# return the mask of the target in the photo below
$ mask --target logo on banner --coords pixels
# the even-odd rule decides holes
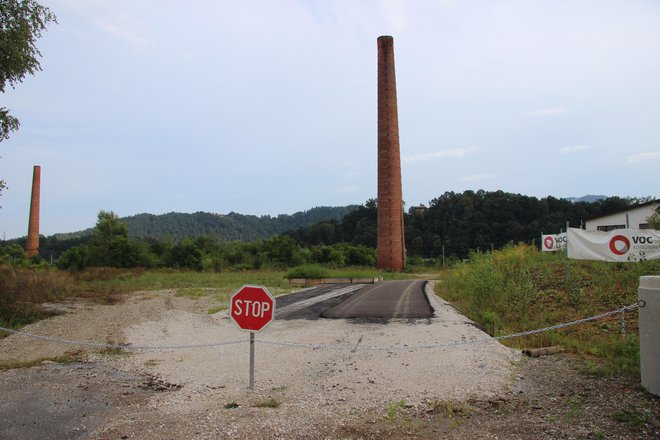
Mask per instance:
[[[552,236],[547,236],[544,241],[545,248],[548,249],[554,249],[554,240]]]
[[[635,261],[656,260],[660,259],[660,231],[654,230],[642,230],[630,228],[607,232],[589,231],[573,228],[569,229],[571,237],[568,242],[568,257],[571,258],[621,262],[626,261]]]
[[[630,249],[630,242],[628,238],[622,235],[616,235],[610,240],[609,247],[612,253],[620,256],[626,254]]]
[[[566,244],[567,240],[566,233],[562,233],[558,234],[551,234],[547,235],[543,234],[541,236],[541,246],[543,252],[552,252],[566,249]]]

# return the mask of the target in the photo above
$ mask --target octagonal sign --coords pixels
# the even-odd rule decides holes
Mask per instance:
[[[264,286],[244,285],[232,295],[230,302],[230,315],[234,322],[243,330],[254,332],[258,332],[266,326],[274,319],[276,302],[274,298]]]

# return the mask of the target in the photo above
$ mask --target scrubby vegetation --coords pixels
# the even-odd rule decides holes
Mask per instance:
[[[637,291],[640,275],[660,275],[660,260],[631,263],[609,263],[566,259],[564,254],[543,253],[528,245],[518,245],[491,252],[471,252],[469,262],[460,263],[443,275],[442,282],[437,285],[437,293],[454,304],[470,318],[483,325],[490,334],[496,336],[535,329],[603,313],[637,301]],[[590,323],[527,337],[504,340],[505,344],[520,348],[559,345],[571,352],[587,357],[594,372],[606,374],[639,374],[638,313],[634,311],[625,314],[626,334],[622,335],[621,315]]]
[[[0,266],[0,326],[7,327],[19,327],[43,317],[43,312],[38,308],[39,303],[64,298],[72,293],[72,276],[67,272],[54,269],[30,268],[14,267],[6,264]]]

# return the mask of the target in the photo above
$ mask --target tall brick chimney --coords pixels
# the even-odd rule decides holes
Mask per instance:
[[[39,255],[39,216],[40,194],[40,166],[34,166],[30,210],[28,230],[28,235],[26,245],[26,251],[28,258],[30,258]]]
[[[378,53],[378,185],[377,226],[377,267],[382,269],[403,270],[405,263],[404,254],[403,209],[398,120],[393,40],[392,36],[382,36],[377,39]]]

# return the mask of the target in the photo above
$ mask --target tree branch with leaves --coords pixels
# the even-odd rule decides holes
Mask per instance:
[[[0,0],[0,92],[5,93],[7,86],[14,88],[17,83],[21,83],[27,74],[33,75],[42,69],[39,62],[41,54],[36,45],[36,41],[40,38],[49,23],[57,22],[56,17],[49,9],[32,0]],[[20,124],[18,119],[10,114],[6,107],[0,107],[0,142],[9,138],[9,133],[18,130]],[[6,186],[4,181],[0,179],[0,195]]]
[[[36,41],[41,37],[48,24],[56,21],[56,17],[49,9],[32,0],[0,0],[0,92],[5,93],[7,85],[14,88],[16,84],[22,82],[27,74],[33,75],[42,69],[38,60],[41,54],[36,45]],[[19,125],[18,119],[10,115],[8,109],[0,106],[0,141],[8,138],[10,132],[18,129]]]

